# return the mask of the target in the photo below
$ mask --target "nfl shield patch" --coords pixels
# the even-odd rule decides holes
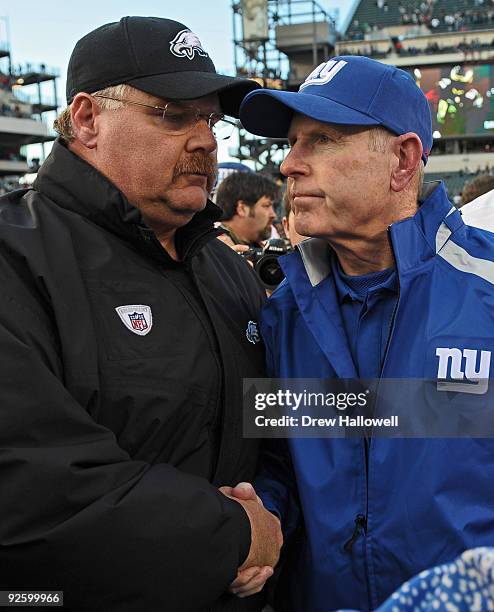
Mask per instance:
[[[143,336],[149,333],[152,327],[153,322],[152,317],[152,312],[150,307],[146,305],[124,305],[115,308],[115,309],[121,320],[128,329],[135,334]]]

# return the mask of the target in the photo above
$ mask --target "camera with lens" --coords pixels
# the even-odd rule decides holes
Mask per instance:
[[[273,291],[281,282],[284,278],[284,274],[279,264],[278,258],[283,255],[287,254],[291,250],[282,239],[272,239],[266,242],[264,248],[252,248],[242,254],[243,257],[252,262],[254,269],[263,285],[266,290]]]

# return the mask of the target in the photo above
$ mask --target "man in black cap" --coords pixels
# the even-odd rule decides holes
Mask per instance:
[[[222,212],[207,199],[215,178],[216,140],[229,135],[234,122],[223,114],[236,116],[243,96],[257,86],[253,82],[220,76],[198,38],[181,23],[159,18],[127,17],[93,31],[78,42],[70,60],[67,81],[68,106],[55,123],[60,135],[31,190],[14,192],[0,199],[0,260],[3,300],[0,309],[0,332],[3,359],[0,398],[0,480],[3,488],[0,515],[0,590],[64,590],[64,605],[72,610],[165,611],[261,608],[256,598],[236,599],[224,594],[239,569],[253,567],[252,576],[269,576],[278,557],[281,537],[278,521],[253,498],[239,502],[228,497],[229,486],[253,476],[257,450],[255,441],[241,439],[242,378],[263,376],[263,352],[255,322],[264,295],[245,261],[217,239],[213,224]]]

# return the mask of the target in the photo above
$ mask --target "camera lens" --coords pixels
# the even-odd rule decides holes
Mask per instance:
[[[261,280],[266,287],[272,289],[277,287],[281,283],[284,278],[284,274],[278,262],[278,257],[274,256],[264,256],[256,267],[257,272]]]

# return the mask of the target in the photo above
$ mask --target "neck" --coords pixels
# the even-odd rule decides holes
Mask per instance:
[[[166,250],[170,257],[176,261],[180,261],[176,250],[175,241],[175,237],[176,229],[165,230],[157,231],[153,228],[151,228],[155,233],[156,237],[160,243],[162,247]]]
[[[232,232],[236,238],[244,243],[248,244],[252,242],[248,236],[246,236],[244,230],[243,232],[242,224],[238,222],[233,218],[226,221],[222,221],[222,225],[224,226]]]
[[[388,210],[395,211],[385,221],[377,226],[368,227],[364,235],[361,233],[336,242],[329,239],[328,241],[336,253],[341,267],[346,274],[358,276],[380,271],[395,266],[395,261],[387,227],[394,223],[413,216],[418,211],[418,204],[415,193],[401,193],[398,205],[394,202],[389,202]]]
[[[395,263],[393,254],[390,243],[386,235],[386,240],[379,243],[371,243],[361,241],[357,244],[345,245],[331,245],[335,251],[339,262],[344,272],[349,275],[355,276],[359,276],[383,270],[389,268],[394,267]]]

